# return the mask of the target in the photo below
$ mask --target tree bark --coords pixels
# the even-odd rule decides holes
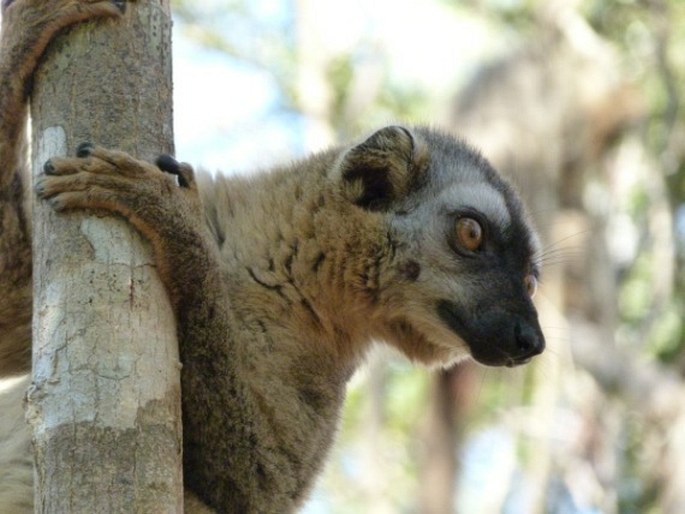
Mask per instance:
[[[421,443],[418,464],[419,481],[418,510],[421,514],[450,514],[455,512],[457,480],[459,464],[458,456],[465,430],[465,421],[470,418],[474,401],[478,395],[475,389],[478,383],[477,365],[472,362],[462,362],[445,370],[435,371],[432,375],[427,407],[419,435]],[[489,493],[494,489],[490,486]]]
[[[419,462],[419,513],[424,514],[448,514],[454,512],[455,497],[455,480],[457,465],[456,453],[458,446],[456,411],[457,407],[452,383],[454,376],[463,371],[458,366],[449,370],[436,371],[431,378],[431,385],[426,416],[421,436],[421,452]],[[469,364],[461,364],[467,373]]]
[[[35,432],[35,512],[125,512],[156,513],[182,512],[180,369],[173,313],[162,285],[156,275],[148,246],[125,221],[92,213],[57,214],[38,202],[34,207],[34,249],[33,384],[29,391],[27,416]],[[44,162],[51,156],[70,154],[83,141],[122,149],[147,160],[163,152],[172,153],[171,20],[168,0],[131,2],[122,20],[79,26],[58,38],[48,52],[35,79],[32,101],[34,173],[40,173]]]

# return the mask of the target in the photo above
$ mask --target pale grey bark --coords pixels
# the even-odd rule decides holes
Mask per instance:
[[[34,430],[36,474],[35,489],[36,512],[182,512],[181,433],[179,363],[174,320],[167,296],[155,272],[148,245],[122,220],[90,213],[55,214],[44,204],[34,204],[34,255],[33,384],[30,389],[27,416]],[[32,100],[34,173],[39,173],[46,159],[54,155],[73,155],[77,145],[84,141],[125,150],[146,160],[172,150],[171,27],[169,1],[130,3],[123,19],[80,26],[54,41],[36,77]]]

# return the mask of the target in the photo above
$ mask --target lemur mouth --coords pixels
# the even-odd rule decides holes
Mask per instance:
[[[473,358],[480,363],[489,366],[498,366],[515,367],[529,362],[544,350],[545,341],[537,320],[537,315],[533,310],[531,323],[530,316],[525,317],[497,308],[493,308],[481,313],[477,316],[466,316],[457,304],[448,300],[440,300],[437,306],[437,312],[442,321],[467,344]]]

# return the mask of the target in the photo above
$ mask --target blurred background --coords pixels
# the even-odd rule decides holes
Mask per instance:
[[[346,0],[175,0],[175,38],[176,136],[178,157],[213,171],[240,173],[296,157],[392,122],[425,123],[445,128],[471,141],[522,190],[544,240],[542,285],[536,298],[549,349],[530,366],[514,369],[489,369],[468,363],[442,372],[419,369],[383,347],[369,356],[368,364],[352,381],[336,447],[304,513],[673,513],[685,513],[685,298],[685,114],[681,103],[685,72],[685,2],[678,0]]]

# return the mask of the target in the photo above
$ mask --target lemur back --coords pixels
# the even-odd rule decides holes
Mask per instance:
[[[389,126],[353,142],[250,178],[196,177],[191,167],[165,155],[152,165],[120,152],[91,145],[82,146],[77,157],[54,157],[34,186],[38,196],[60,212],[81,209],[124,217],[150,241],[157,268],[174,307],[183,366],[184,480],[195,504],[221,512],[261,513],[290,512],[302,504],[333,440],[348,379],[376,339],[396,347],[410,359],[431,366],[445,366],[469,357],[489,366],[513,366],[525,363],[545,348],[532,299],[538,275],[536,238],[517,194],[474,149],[450,135],[423,127]],[[0,371],[28,370],[30,303],[30,247],[22,243],[29,233],[19,185],[19,132],[24,123],[27,87],[38,58],[58,25],[62,27],[90,17],[116,16],[121,2],[58,0],[48,7],[36,0],[4,3],[0,72],[21,64],[21,74],[0,76],[0,108],[12,115],[3,116],[0,135],[0,282],[9,294],[0,300],[0,325],[12,336],[0,338]],[[0,440],[28,441],[27,435],[0,426]],[[25,478],[26,460],[16,473]],[[43,17],[25,15],[39,10]]]

